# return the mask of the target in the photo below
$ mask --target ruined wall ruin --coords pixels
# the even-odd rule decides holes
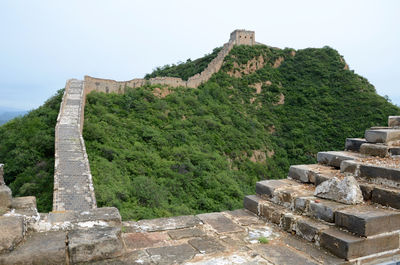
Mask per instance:
[[[180,78],[172,77],[156,77],[148,80],[139,78],[126,81],[117,81],[109,79],[104,79],[85,76],[85,95],[93,91],[108,93],[124,93],[126,87],[135,88],[148,84],[152,85],[156,84],[165,85],[172,87],[183,87],[196,88],[210,79],[213,74],[218,72],[222,66],[224,59],[230,52],[234,45],[255,45],[255,35],[254,31],[236,30],[231,33],[229,42],[224,44],[222,49],[218,54],[201,73],[199,73],[189,78],[187,82]]]

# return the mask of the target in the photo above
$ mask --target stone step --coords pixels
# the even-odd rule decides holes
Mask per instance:
[[[358,259],[367,256],[383,252],[397,249],[399,246],[399,236],[398,232],[384,233],[370,237],[363,237],[354,235],[351,233],[340,229],[332,224],[327,223],[323,221],[313,219],[291,212],[287,209],[255,195],[245,196],[244,203],[245,208],[273,223],[277,224],[280,228],[292,234],[295,234],[326,249],[338,257],[350,260]],[[343,224],[346,219],[342,218]]]
[[[398,249],[399,245],[399,233],[383,234],[375,237],[369,238],[355,236],[345,231],[333,227],[327,230],[324,230],[321,234],[319,243],[321,247],[325,248],[338,257],[343,258],[347,260],[351,260],[384,252]]]
[[[361,205],[359,206],[351,207],[344,209],[339,210],[335,212],[335,224],[340,227],[344,228],[349,231],[359,236],[367,237],[384,233],[388,233],[393,231],[400,230],[400,212],[392,210],[386,209],[372,205]]]
[[[365,139],[361,138],[347,138],[346,141],[345,145],[345,149],[346,151],[350,151],[359,152],[360,148],[361,145],[368,142]]]
[[[370,143],[388,143],[400,140],[400,129],[375,129],[371,130],[366,130],[365,135],[365,139]]]
[[[340,175],[340,171],[333,167],[323,165],[319,164],[311,164],[309,165],[292,165],[289,170],[288,177],[289,178],[299,181],[303,183],[312,183],[316,186],[329,178]]]
[[[344,151],[329,151],[327,152],[318,152],[317,157],[318,163],[334,167],[339,168],[342,161],[349,160],[355,160],[363,156],[359,154],[354,152]]]
[[[382,144],[363,143],[360,148],[360,153],[366,155],[371,156],[375,156],[383,158],[387,157],[392,156],[400,155],[400,147],[394,146],[389,146]]]
[[[300,213],[311,217],[317,219],[323,220],[327,222],[334,223],[335,213],[338,210],[353,206],[318,198],[313,196],[315,188],[313,185],[307,185],[298,183],[292,180],[291,181],[285,180],[265,180],[257,183],[257,193],[260,198],[267,200],[277,205],[284,207],[290,211],[295,210]]]
[[[390,167],[385,166],[385,162],[377,160],[370,160],[365,162],[359,161],[346,161],[342,164],[341,168],[341,172],[350,173],[357,177],[364,179],[371,183],[377,184],[384,185],[395,188],[400,188],[400,168]]]

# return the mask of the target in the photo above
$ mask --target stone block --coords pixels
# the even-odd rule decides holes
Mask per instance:
[[[389,142],[400,140],[400,130],[396,129],[377,129],[373,130],[366,130],[365,135],[365,139],[370,143],[391,143]]]
[[[319,174],[315,176],[315,183],[314,181],[315,186],[317,186],[326,181],[331,179],[331,177],[321,174]]]
[[[59,265],[66,264],[66,233],[61,231],[54,231],[56,232],[35,233],[25,239],[24,243],[18,246],[15,250],[10,253],[0,255],[0,264],[61,264]]]
[[[242,227],[236,224],[230,219],[221,213],[217,212],[216,213],[212,213],[200,214],[196,216],[203,222],[209,225],[218,233],[224,233],[239,232],[244,230]]]
[[[288,185],[284,180],[277,180],[273,179],[271,180],[266,180],[260,181],[256,183],[256,193],[260,195],[268,197],[272,197],[274,195],[274,191],[277,189],[284,187]]]
[[[307,218],[302,218],[297,221],[296,226],[296,234],[305,239],[308,241],[313,242],[318,241],[320,235],[324,230],[329,229],[329,226],[320,222]]]
[[[185,238],[198,237],[204,236],[205,235],[203,231],[201,229],[197,228],[188,228],[186,229],[173,230],[169,231],[168,230],[168,234],[172,239],[177,240]]]
[[[388,119],[388,125],[389,127],[393,127],[400,126],[400,116],[389,116]]]
[[[261,255],[267,257],[268,261],[274,264],[286,264],[307,265],[316,265],[320,263],[307,256],[302,254],[298,251],[294,249],[283,244],[260,244],[257,248],[257,252],[263,254]]]
[[[4,185],[0,185],[0,208],[7,208],[11,207],[12,198],[12,194],[11,190],[8,186]]]
[[[381,187],[375,187],[372,191],[371,201],[382,205],[385,206],[394,207],[392,208],[400,209],[400,190],[396,189],[392,189]]]
[[[189,240],[188,243],[202,254],[209,254],[223,251],[225,248],[214,238],[209,237],[206,237],[202,238],[197,238]]]
[[[316,174],[311,170],[309,165],[292,165],[289,169],[288,177],[299,181],[305,183],[309,183],[313,177],[314,176],[311,176]]]
[[[200,253],[191,246],[192,245],[186,244],[182,244],[175,246],[169,246],[157,248],[151,248],[146,250],[152,260],[157,264],[163,265],[176,264],[182,264],[187,261],[193,258],[195,254]]]
[[[359,177],[371,180],[375,183],[382,184],[388,184],[386,185],[397,187],[400,183],[400,169],[392,168],[387,168],[378,166],[362,164],[361,163],[360,168]]]
[[[290,232],[294,230],[296,222],[298,218],[298,216],[294,215],[291,213],[286,213],[282,215],[281,222],[280,224],[283,229],[284,230]]]
[[[261,198],[256,195],[249,195],[244,197],[244,208],[254,213],[255,214],[260,215],[259,208],[259,203],[261,199]]]
[[[311,200],[309,204],[309,213],[312,217],[326,221],[331,223],[335,223],[334,222],[335,214],[334,216],[335,211],[349,207],[349,205],[346,205],[339,203],[327,200],[317,199],[319,200]]]
[[[22,217],[10,216],[2,216],[0,219],[0,253],[10,251],[14,249],[23,239],[25,231],[24,225],[24,221]]]
[[[32,196],[28,196],[24,197],[16,197],[12,199],[11,208],[16,209],[35,209],[37,208],[36,201],[36,197]]]
[[[359,172],[360,162],[355,161],[351,160],[345,160],[344,162],[343,160],[340,166],[340,172],[343,173],[349,173],[355,175],[353,176],[358,176]]]
[[[335,224],[340,227],[342,227],[355,234],[366,237],[383,233],[387,232],[391,232],[400,229],[400,212],[393,211],[379,208],[372,206],[358,206],[360,207],[355,207],[339,210],[335,212]]]
[[[318,163],[325,165],[331,166],[336,168],[340,168],[340,165],[342,161],[349,160],[355,160],[357,156],[353,153],[342,151],[344,152],[338,151],[330,151],[328,152],[318,152],[317,157]]]
[[[69,222],[73,224],[81,223],[94,222],[103,222],[109,225],[114,226],[121,226],[121,217],[117,208],[113,207],[103,207],[101,208],[96,208],[85,211],[78,212],[74,211],[54,212],[50,212],[48,216],[48,221],[53,224],[64,222]]]
[[[360,149],[360,153],[365,155],[381,157],[384,158],[388,156],[389,154],[389,148],[387,145],[377,144],[365,143],[361,145]]]
[[[360,148],[362,144],[366,143],[368,142],[364,139],[360,138],[347,138],[346,141],[345,146],[345,150],[350,151],[360,152]]]
[[[399,234],[386,234],[382,236],[370,238],[366,238],[354,236],[349,233],[340,230],[336,228],[331,228],[322,232],[320,240],[320,246],[328,250],[337,256],[348,260],[370,255],[375,254],[386,251],[397,249],[399,246]]]
[[[400,148],[398,147],[391,147],[389,150],[390,155],[393,156],[399,156],[400,154]]]
[[[170,240],[169,236],[166,233],[162,232],[146,232],[142,233],[138,232],[134,232],[136,233],[123,233],[122,236],[124,242],[127,249],[130,250],[134,250],[143,248],[156,247],[167,245]]]
[[[99,228],[81,229],[73,230],[68,233],[68,250],[71,263],[87,262],[110,258],[121,255],[123,251],[123,244],[121,238],[121,232],[120,228],[110,227],[97,227]]]
[[[128,232],[147,232],[164,231],[185,228],[194,227],[202,223],[198,217],[191,215],[186,216],[181,216],[165,218],[161,218],[146,220],[142,220],[135,222],[128,221],[123,223],[124,227],[126,228]]]
[[[371,200],[372,196],[372,192],[374,188],[374,186],[370,184],[361,182],[359,182],[359,184],[362,194],[364,200],[366,201]]]

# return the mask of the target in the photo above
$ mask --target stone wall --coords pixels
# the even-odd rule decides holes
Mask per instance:
[[[234,45],[255,45],[255,35],[254,31],[236,30],[230,34],[231,36],[229,42],[224,44],[222,49],[218,54],[201,73],[199,73],[189,78],[187,82],[180,78],[172,77],[156,77],[148,80],[144,79],[134,79],[127,81],[117,81],[109,79],[104,79],[85,76],[85,95],[93,91],[108,93],[124,93],[126,87],[136,88],[148,84],[154,85],[155,84],[165,85],[173,87],[183,87],[196,88],[203,83],[209,80],[213,74],[219,71],[223,63],[225,56],[229,54]]]
[[[53,205],[53,211],[64,211],[68,210],[81,211],[85,211],[96,208],[96,202],[89,163],[82,134],[83,117],[84,109],[84,98],[85,98],[83,81],[72,79],[67,82],[57,121],[55,133],[55,165],[54,182]]]

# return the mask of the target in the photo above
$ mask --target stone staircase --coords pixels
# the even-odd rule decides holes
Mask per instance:
[[[389,127],[373,127],[365,131],[365,139],[353,138],[347,138],[344,151],[319,152],[317,156],[318,164],[308,165],[294,165],[290,167],[287,179],[277,180],[273,179],[260,181],[256,184],[256,195],[245,196],[244,207],[254,213],[277,225],[283,230],[312,242],[339,257],[354,262],[360,263],[388,256],[399,254],[400,211],[400,145],[400,116],[390,116],[389,121]],[[355,205],[342,203],[337,200],[330,200],[317,197],[314,192],[317,186],[324,182],[336,178],[340,180],[352,175],[357,181],[362,193],[363,202]]]

